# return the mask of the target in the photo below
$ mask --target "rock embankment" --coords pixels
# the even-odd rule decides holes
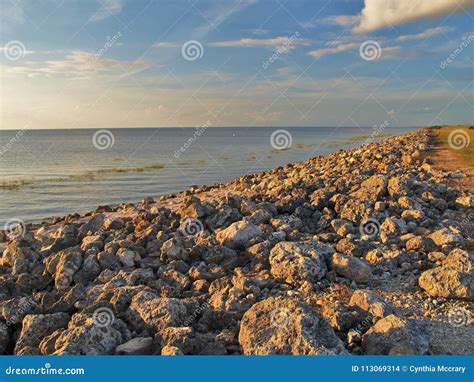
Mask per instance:
[[[5,354],[147,354],[168,355],[197,354],[429,354],[474,353],[474,333],[471,321],[474,281],[472,242],[474,213],[471,193],[450,188],[447,179],[463,175],[438,171],[429,164],[430,132],[425,130],[294,164],[290,164],[264,173],[245,175],[226,185],[196,188],[155,201],[151,197],[135,205],[104,206],[84,216],[70,215],[1,236],[7,240],[0,264],[0,351]]]

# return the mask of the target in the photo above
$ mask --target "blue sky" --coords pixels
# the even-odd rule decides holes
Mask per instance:
[[[374,126],[388,121],[391,125],[406,126],[440,124],[474,123],[473,63],[474,45],[473,0],[223,0],[219,1],[89,0],[0,0],[1,8],[1,129],[199,126],[208,123],[215,126]]]

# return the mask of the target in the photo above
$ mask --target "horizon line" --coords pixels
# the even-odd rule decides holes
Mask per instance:
[[[198,126],[167,126],[155,127],[151,126],[119,127],[88,127],[42,128],[0,128],[0,131],[38,131],[61,130],[98,130],[105,129],[109,130],[130,129],[196,129],[205,127],[210,129],[215,128],[375,128],[380,125],[375,124],[370,126],[349,126],[325,125],[303,126],[299,125],[274,126],[270,125],[260,126],[247,126],[243,125],[231,126],[208,126],[204,125]],[[389,125],[385,128],[419,128],[437,126],[457,126],[472,125],[472,123],[454,123],[456,124],[422,125]]]

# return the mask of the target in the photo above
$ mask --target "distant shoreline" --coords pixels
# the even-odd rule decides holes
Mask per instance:
[[[201,126],[188,126],[184,127],[168,126],[166,127],[100,127],[94,128],[90,127],[68,128],[58,128],[50,129],[46,128],[32,129],[0,129],[0,132],[12,132],[20,130],[27,131],[68,131],[72,130],[77,131],[93,131],[102,129],[113,130],[138,129],[144,130],[161,129],[196,129]],[[247,128],[252,129],[269,128],[273,129],[290,128],[298,128],[296,129],[305,128],[323,128],[346,129],[344,128],[355,129],[359,128],[366,129],[370,129],[374,126],[302,126],[273,126],[209,126],[209,129],[245,129]],[[419,129],[426,128],[426,126],[397,126],[397,128],[407,128]]]

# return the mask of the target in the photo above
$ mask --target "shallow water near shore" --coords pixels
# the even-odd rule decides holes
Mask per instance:
[[[416,130],[416,128],[402,128],[388,127],[377,134],[372,127],[365,128],[353,127],[283,128],[291,134],[279,133],[272,143],[272,133],[282,128],[208,128],[133,129],[110,129],[94,140],[94,135],[98,129],[25,131],[21,136],[15,131],[0,131],[0,176],[0,225],[10,219],[16,218],[29,222],[40,221],[51,216],[57,216],[75,212],[83,213],[94,209],[99,205],[113,205],[123,202],[137,202],[147,196],[154,197],[183,190],[192,185],[210,185],[220,182],[226,182],[244,174],[262,171],[289,163],[300,162],[317,155],[326,155],[335,151],[361,145],[370,140],[379,140]],[[290,141],[292,146],[283,150],[278,149],[279,144],[285,145]]]

